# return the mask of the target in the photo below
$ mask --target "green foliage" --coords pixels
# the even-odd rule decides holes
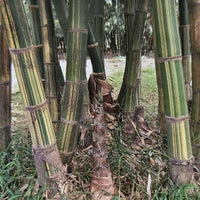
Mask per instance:
[[[36,172],[33,160],[31,149],[31,144],[30,137],[27,138],[19,132],[11,138],[12,140],[8,148],[4,151],[0,152],[0,199],[23,199],[38,200],[43,199],[42,194],[45,190],[38,188],[35,178],[36,176]]]

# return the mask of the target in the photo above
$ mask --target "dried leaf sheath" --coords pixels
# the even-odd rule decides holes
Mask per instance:
[[[186,101],[184,81],[182,65],[182,56],[178,26],[175,7],[175,2],[172,0],[156,0],[152,2],[154,25],[156,48],[156,57],[159,68],[160,66],[160,71],[162,79],[162,85],[164,101],[164,107],[168,141],[168,149],[170,165],[170,175],[173,181],[177,184],[181,184],[190,182],[192,178],[193,174],[193,158],[191,150],[190,134],[189,129],[189,119]]]
[[[79,125],[79,122],[82,116],[83,96],[84,89],[87,84],[85,68],[86,64],[87,44],[87,37],[88,35],[87,24],[88,0],[70,0],[69,3],[69,25],[67,41],[67,59],[66,80],[66,84],[64,89],[62,105],[61,118],[61,123],[59,131],[59,145],[60,151],[64,161],[70,160],[73,153],[76,150]]]
[[[191,123],[191,133],[193,152],[196,160],[196,164],[200,170],[200,117],[200,70],[199,66],[200,60],[200,2],[196,0],[190,0],[188,1],[189,5],[190,21],[191,38],[192,58],[192,83],[193,97],[192,102]]]
[[[27,20],[25,14],[23,6],[22,1],[17,0],[13,1],[5,0],[1,0],[0,2],[3,21],[12,58],[15,67],[15,71],[17,76],[18,83],[29,121],[29,127],[31,134],[33,146],[33,151],[39,180],[41,184],[46,184],[51,178],[60,179],[64,178],[63,173],[64,169],[60,159],[56,144],[56,140],[48,108],[47,101],[45,97],[43,88],[38,69],[34,51],[35,47],[30,45],[32,42],[30,38],[29,28],[27,24]]]
[[[89,80],[89,92],[91,108],[91,113],[94,117],[93,134],[93,145],[92,166],[93,168],[91,185],[92,199],[95,200],[108,200],[112,199],[112,195],[114,194],[114,184],[112,179],[112,175],[110,169],[108,157],[106,138],[107,131],[104,122],[104,112],[103,108],[104,98],[107,94],[111,92],[111,87],[108,82],[99,78],[98,75],[92,74]]]
[[[10,129],[11,127],[11,60],[10,55],[7,44],[5,32],[3,29],[1,22],[1,16],[0,18],[0,150],[1,150],[5,149],[8,145],[10,141],[11,135]]]

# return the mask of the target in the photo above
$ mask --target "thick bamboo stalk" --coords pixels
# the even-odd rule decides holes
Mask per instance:
[[[33,46],[32,43],[29,31],[29,29],[23,6],[22,1],[16,0],[0,0],[0,6],[3,18],[3,23],[6,33],[12,59],[15,67],[15,71],[17,76],[18,83],[22,97],[29,121],[29,129],[30,129],[33,146],[33,152],[38,175],[39,182],[42,184],[46,184],[50,180],[62,180],[63,178],[64,169],[60,159],[58,150],[57,148],[55,135],[52,124],[48,107],[47,101],[45,97],[43,88],[39,73],[34,51],[37,46]]]
[[[139,105],[139,87],[141,80],[140,76],[141,54],[141,46],[145,20],[149,1],[147,0],[141,0],[143,1],[138,1],[135,3],[136,7],[135,14],[135,20],[134,17],[134,11],[131,12],[132,13],[130,18],[130,9],[126,9],[124,10],[128,12],[125,15],[127,23],[125,24],[129,25],[127,28],[127,35],[129,35],[130,36],[126,39],[130,39],[128,49],[126,56],[126,63],[123,81],[118,98],[118,102],[119,104],[122,108],[124,112],[131,115],[135,109],[136,106]],[[130,23],[130,19],[134,20],[134,25]],[[133,2],[131,2],[124,4],[126,5],[133,4]],[[133,30],[132,37],[131,39],[130,32],[132,30]],[[133,27],[138,27],[134,29]],[[133,10],[133,5],[132,8]],[[128,29],[130,28],[131,30]]]
[[[60,66],[58,61],[55,43],[55,34],[53,16],[52,11],[51,4],[50,0],[39,0],[40,13],[40,17],[42,29],[43,49],[43,53],[45,80],[45,94],[48,101],[49,107],[50,112],[55,131],[57,134],[60,117],[60,86],[60,75],[59,70]],[[62,74],[61,77],[62,79]]]
[[[11,131],[10,133],[11,125],[11,60],[10,55],[7,44],[5,32],[3,29],[1,21],[1,16],[0,18],[0,150],[4,150],[8,145],[10,141],[11,137]]]
[[[87,47],[87,39],[88,33],[87,24],[88,0],[69,0],[69,25],[67,43],[67,61],[66,80],[66,84],[64,89],[62,110],[61,115],[61,123],[59,131],[59,145],[60,151],[63,157],[64,163],[68,158],[70,160],[72,155],[76,149],[79,130],[79,121],[81,118],[83,99],[83,95],[85,84],[87,84],[85,67],[86,63]]]
[[[192,96],[191,91],[191,87],[190,85],[192,77],[191,65],[191,61],[190,42],[190,36],[189,17],[188,4],[187,0],[183,0],[179,1],[179,20],[180,24],[179,26],[181,42],[182,51],[183,59],[182,58],[183,66],[183,71],[184,75],[186,92],[186,96],[187,100],[191,100]]]
[[[90,20],[93,31],[94,29],[94,34],[98,43],[98,46],[102,57],[103,57],[104,43],[104,1],[100,0],[92,0],[89,5],[90,17],[91,18]]]
[[[191,123],[191,133],[192,141],[193,153],[195,157],[196,161],[195,163],[198,167],[200,170],[200,77],[200,70],[199,66],[200,60],[200,1],[196,0],[190,0],[188,1],[189,5],[190,20],[191,36],[192,57],[192,83],[193,95],[192,102]]]
[[[175,7],[175,1],[171,0],[156,0],[152,2],[153,12],[154,25],[156,48],[157,61],[159,65],[162,79],[162,83],[164,102],[165,117],[167,130],[168,142],[168,151],[170,167],[170,175],[173,181],[177,184],[181,184],[190,182],[192,178],[193,174],[193,158],[191,149],[191,145],[189,127],[189,119],[186,100],[185,91],[182,63],[182,56],[178,26]]]
[[[31,0],[30,3],[29,7],[30,17],[31,30],[32,38],[33,45],[37,45],[39,47],[35,49],[35,51],[37,60],[40,73],[41,78],[44,84],[44,73],[43,56],[43,50],[42,37],[41,24],[39,12],[39,7],[37,1],[38,0]]]

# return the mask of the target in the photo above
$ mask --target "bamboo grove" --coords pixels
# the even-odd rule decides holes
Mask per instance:
[[[90,124],[91,128],[87,130],[88,139],[87,144],[93,144],[93,166],[91,185],[92,199],[111,199],[115,192],[115,188],[109,163],[106,137],[107,131],[104,122],[104,113],[109,112],[113,113],[122,112],[128,119],[133,117],[136,109],[140,106],[141,62],[142,40],[147,13],[151,13],[153,24],[154,51],[159,100],[159,111],[162,137],[167,136],[169,174],[173,182],[178,185],[186,183],[193,183],[194,167],[200,168],[200,128],[199,124],[200,112],[200,84],[199,80],[200,72],[199,68],[200,50],[200,0],[179,1],[179,19],[177,15],[177,8],[174,0],[124,0],[124,12],[126,39],[126,62],[123,80],[117,100],[113,101],[111,94],[112,88],[107,82],[104,61],[104,1],[100,0],[29,0],[29,15],[26,16],[22,0],[0,0],[1,15],[0,30],[0,150],[6,149],[11,138],[10,128],[11,124],[11,58],[13,63],[29,124],[29,129],[32,140],[32,149],[37,171],[38,181],[42,186],[57,183],[56,189],[67,180],[67,169],[66,165],[70,165],[78,146],[81,125]],[[66,74],[63,75],[57,56],[54,17],[58,19],[67,48],[66,58],[67,62],[66,69]],[[87,53],[90,57],[93,68],[93,72],[88,82],[86,75],[86,65]],[[191,118],[187,105],[188,101],[192,101]],[[57,14],[53,15],[52,6]]]

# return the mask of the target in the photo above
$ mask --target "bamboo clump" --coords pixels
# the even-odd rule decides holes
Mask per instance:
[[[32,147],[37,171],[39,183],[45,185],[52,181],[61,181],[66,177],[62,175],[65,173],[65,169],[62,164],[60,159],[59,154],[56,143],[55,133],[54,132],[48,107],[47,101],[45,97],[43,88],[40,76],[34,51],[37,46],[33,46],[32,43],[29,31],[29,29],[22,1],[16,0],[1,0],[0,5],[3,22],[12,59],[14,65],[19,87],[27,115],[30,133],[31,133],[32,143]]]

